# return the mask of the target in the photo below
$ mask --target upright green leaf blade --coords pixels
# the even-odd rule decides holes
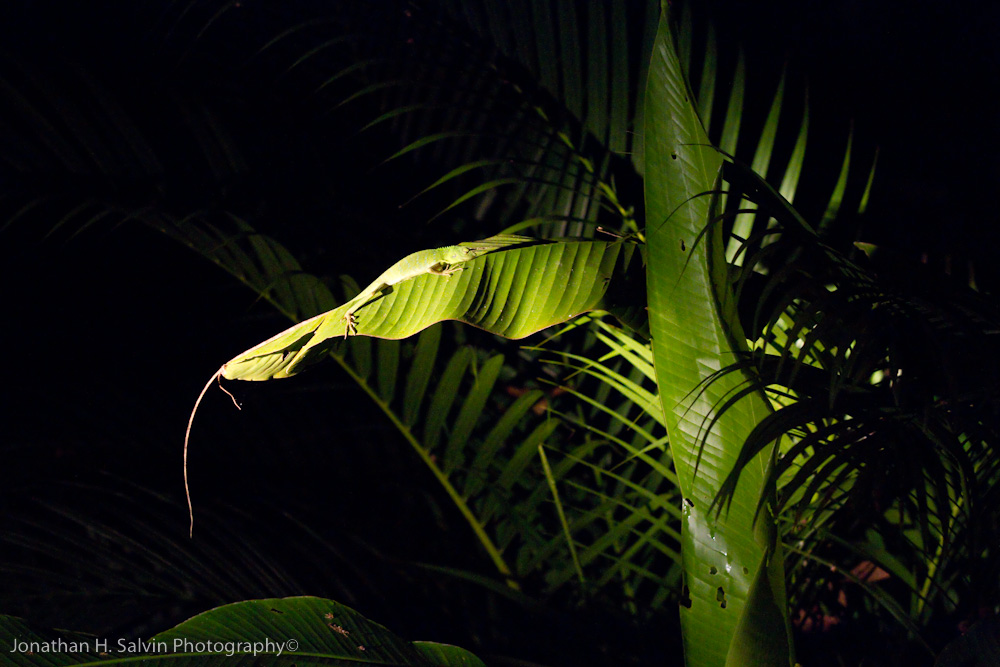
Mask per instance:
[[[379,371],[378,378],[378,387],[381,398],[387,403],[391,403],[393,399],[397,382],[400,358],[398,344],[380,340],[377,349],[379,360],[378,367]]]
[[[762,620],[774,627],[773,613],[784,614],[783,580],[761,572],[772,544],[774,528],[765,516],[754,530],[754,513],[761,494],[765,460],[762,456],[744,471],[732,503],[719,518],[709,509],[752,426],[765,416],[767,409],[759,395],[750,394],[719,416],[715,411],[745,380],[738,374],[724,374],[708,384],[704,381],[734,362],[734,345],[745,344],[728,290],[720,226],[705,231],[711,217],[711,192],[715,187],[723,159],[711,146],[694,107],[664,10],[653,51],[645,100],[645,186],[649,244],[647,281],[655,366],[670,443],[684,501],[682,544],[686,593],[681,611],[687,665],[747,665],[746,655],[768,656],[762,664],[789,664],[788,643],[784,634],[755,634],[754,629]],[[751,597],[753,610],[766,612],[763,618],[743,618]],[[759,641],[766,645],[747,654],[747,646]],[[755,602],[762,595],[774,602],[769,605]],[[785,627],[781,615],[776,625]]]
[[[411,371],[407,378],[403,407],[402,419],[404,424],[411,427],[415,424],[431,378],[440,345],[441,335],[441,326],[427,328],[418,338]]]
[[[486,405],[503,365],[504,359],[502,355],[495,355],[486,362],[476,375],[475,380],[469,390],[456,418],[446,446],[443,469],[448,473],[462,463],[460,459],[461,453]]]

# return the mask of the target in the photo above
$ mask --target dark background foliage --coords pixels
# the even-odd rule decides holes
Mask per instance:
[[[0,13],[0,180],[2,216],[19,218],[0,233],[5,326],[0,612],[103,634],[146,636],[211,606],[248,597],[306,594],[334,597],[408,637],[436,639],[544,661],[577,664],[623,654],[640,663],[678,655],[672,628],[666,639],[607,612],[578,611],[565,599],[526,614],[513,603],[419,570],[418,561],[482,571],[465,529],[379,415],[330,367],[286,383],[233,387],[244,409],[237,414],[225,396],[210,393],[196,425],[191,478],[200,519],[194,543],[187,541],[179,454],[184,425],[198,388],[222,361],[285,326],[266,304],[189,250],[127,216],[148,207],[182,216],[194,211],[240,215],[289,246],[312,272],[367,277],[411,249],[449,239],[444,223],[426,224],[434,205],[398,206],[426,182],[403,163],[378,166],[396,147],[389,132],[355,133],[368,109],[329,109],[302,91],[307,73],[282,74],[288,60],[258,49],[283,30],[330,14],[328,2],[237,2],[7,2]],[[855,235],[885,247],[882,270],[904,278],[926,270],[965,282],[971,265],[981,289],[995,289],[996,126],[1000,9],[979,3],[914,3],[901,12],[894,3],[715,2],[695,4],[715,21],[724,54],[746,49],[752,90],[772,90],[782,65],[808,82],[816,140],[809,156],[833,170],[805,182],[806,201],[823,201],[839,167],[840,150],[853,120],[859,156],[881,153],[868,224]],[[65,169],[48,151],[47,137],[91,133],[104,139],[121,127],[115,113],[131,118],[161,159],[157,167],[72,146],[78,168]],[[374,33],[396,34],[404,18],[397,3],[352,3]],[[83,199],[116,211],[77,235],[83,215],[66,216]],[[320,24],[281,45],[286,54],[311,47],[324,27]],[[113,100],[116,109],[85,107],[102,99]],[[45,127],[43,116],[78,124]],[[197,136],[204,127],[218,127],[219,137]],[[32,91],[27,104],[9,90]]]

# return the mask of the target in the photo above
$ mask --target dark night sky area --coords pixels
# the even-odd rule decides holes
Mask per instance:
[[[286,323],[223,273],[177,243],[140,227],[100,225],[73,239],[63,232],[43,240],[44,229],[16,226],[0,232],[0,266],[5,314],[2,420],[5,458],[0,509],[21,509],[25,498],[48,498],[57,482],[103,486],[98,495],[130,493],[115,486],[115,474],[155,490],[170,504],[160,518],[179,540],[188,531],[180,475],[180,447],[191,404],[202,384],[225,359],[279,330]],[[817,138],[807,158],[839,168],[842,143],[853,118],[860,160],[870,160],[875,145],[880,149],[879,166],[863,239],[882,243],[913,263],[923,253],[943,267],[944,255],[973,260],[982,286],[1000,286],[997,264],[997,199],[1000,102],[1000,2],[754,2],[708,1],[724,44],[744,43],[750,70],[769,96],[781,66],[788,62],[791,79],[808,80],[816,130],[828,129],[831,139]],[[371,421],[371,442],[400,447],[371,405],[358,406],[334,368],[321,368],[298,380],[235,387],[245,409],[238,414],[221,392],[211,392],[195,427],[196,497],[211,535],[213,516],[235,505],[247,514],[241,527],[250,543],[274,546],[287,513],[332,518],[331,536],[368,530],[374,545],[392,550],[378,539],[395,533],[409,539],[437,520],[418,503],[401,508],[393,499],[410,498],[405,459],[366,462],[391,467],[393,475],[374,476],[315,434],[348,411],[355,420]],[[99,60],[141,45],[142,35],[122,34],[115,3],[9,2],[0,13],[0,78],[15,74],[21,60],[58,52],[63,59]],[[334,581],[309,590],[319,595],[357,595],[345,601],[403,634],[443,640],[432,620],[393,610],[392,601],[377,600],[379,581],[346,583]],[[261,184],[295,204],[289,215],[308,215],[310,202],[296,198],[307,186],[290,180]],[[207,607],[200,599],[148,621],[158,629]],[[364,231],[364,220],[333,231],[326,257]],[[126,498],[118,508],[97,504],[110,520],[140,501]],[[317,4],[273,1],[286,16]],[[448,541],[421,546],[428,561],[448,550]],[[48,615],[29,604],[0,612]],[[348,270],[362,278],[363,253],[349,253],[357,265]],[[311,586],[324,575],[321,566],[311,580],[303,565],[300,580]],[[252,17],[263,0],[244,0],[242,10]],[[453,530],[446,539],[464,541],[468,537]],[[114,62],[123,72],[138,63]],[[280,238],[281,226],[267,230]]]

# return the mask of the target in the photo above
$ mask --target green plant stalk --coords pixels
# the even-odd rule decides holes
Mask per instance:
[[[585,579],[576,549],[574,545],[570,528],[568,524],[558,492],[554,477],[542,444],[538,444],[539,455],[547,481],[553,496],[554,501],[560,521],[574,565],[578,579],[581,584],[585,583]]]
[[[337,362],[383,412],[406,440],[445,490],[479,540],[497,569],[506,580],[509,587],[520,592],[520,587],[500,552],[487,533],[484,526],[479,522],[468,504],[450,481],[444,471],[437,465],[428,451],[423,448],[408,426],[403,423],[391,408],[339,355],[330,354]]]

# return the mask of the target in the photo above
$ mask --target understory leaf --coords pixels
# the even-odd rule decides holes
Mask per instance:
[[[186,665],[204,667],[243,664],[294,665],[298,667],[365,664],[455,667],[484,665],[479,659],[464,649],[442,644],[407,642],[346,606],[316,596],[254,600],[230,604],[207,611],[147,640],[110,639],[62,631],[35,631],[19,618],[0,616],[0,640],[10,665],[65,667],[77,665],[118,665],[140,661],[145,665]]]
[[[513,248],[503,247],[463,263],[463,270],[449,276],[424,274],[400,282],[355,312],[357,334],[389,339],[406,338],[441,320],[457,320],[515,340],[593,310],[608,310],[641,331],[644,327],[644,303],[642,266],[635,254],[637,246],[631,243],[572,240],[545,241],[520,239]],[[290,377],[310,363],[320,360],[345,333],[348,304],[344,305],[300,323],[233,358],[223,366],[222,376],[228,379],[255,380]],[[480,246],[491,239],[467,244]]]

